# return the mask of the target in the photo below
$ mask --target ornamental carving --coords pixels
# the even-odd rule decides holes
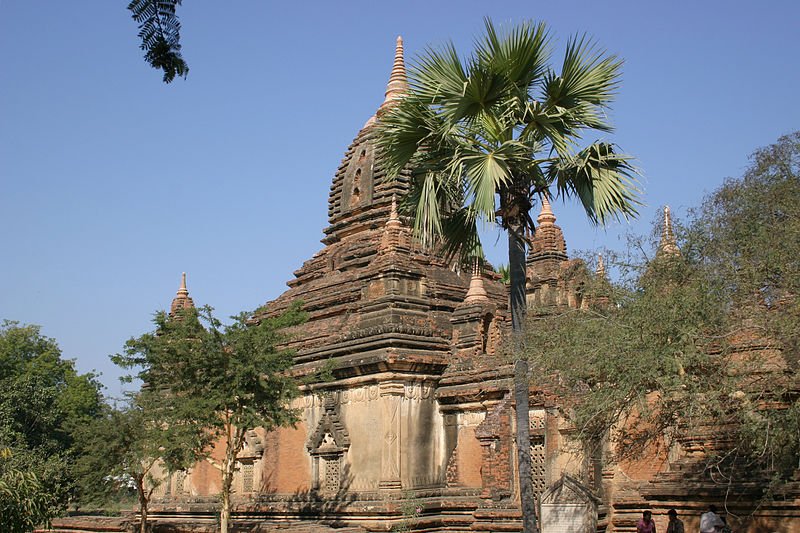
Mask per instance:
[[[324,412],[314,431],[310,437],[306,445],[310,453],[314,455],[337,453],[341,453],[348,449],[350,445],[350,438],[348,433],[340,419],[335,400],[331,397],[326,397],[324,401]]]

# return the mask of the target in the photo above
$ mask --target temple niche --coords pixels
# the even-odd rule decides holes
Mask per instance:
[[[388,180],[373,146],[374,127],[383,114],[407,89],[402,40],[398,37],[394,63],[382,105],[357,134],[333,177],[322,249],[298,268],[285,293],[267,304],[259,318],[279,315],[297,300],[303,301],[309,320],[295,329],[287,346],[297,351],[292,373],[302,380],[330,364],[332,381],[306,381],[292,406],[300,412],[299,424],[267,433],[258,427],[249,432],[234,484],[234,522],[294,524],[309,521],[380,531],[403,528],[419,531],[519,531],[521,526],[515,453],[512,369],[502,352],[502,340],[509,327],[508,290],[491,268],[465,271],[418,246],[396,203],[407,189],[409,172]],[[636,465],[618,465],[606,460],[609,452],[605,443],[587,452],[562,414],[558,400],[534,383],[530,387],[530,442],[536,499],[545,506],[543,532],[557,531],[557,513],[567,513],[575,531],[632,531],[637,513],[653,506],[660,530],[665,529],[667,504],[697,515],[705,503],[678,489],[669,474],[676,463],[657,453]],[[543,197],[527,261],[527,304],[532,313],[547,313],[559,309],[588,307],[582,287],[592,275],[581,261],[568,258],[565,240],[547,197]],[[169,476],[153,506],[153,516],[162,522],[213,520],[220,475],[207,465],[199,464],[187,472]],[[172,308],[192,306],[184,280]],[[419,510],[411,523],[403,502],[413,501]],[[595,275],[606,276],[601,265]],[[665,247],[674,254],[671,241]]]

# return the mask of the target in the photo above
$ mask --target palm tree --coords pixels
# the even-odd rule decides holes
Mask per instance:
[[[526,235],[536,230],[529,212],[540,196],[578,197],[592,223],[603,223],[610,218],[635,216],[638,190],[629,157],[618,152],[613,144],[597,141],[582,148],[578,146],[584,132],[611,132],[605,113],[619,84],[622,61],[598,48],[591,39],[584,36],[569,39],[560,73],[550,66],[551,40],[544,23],[525,22],[500,35],[491,20],[485,19],[485,35],[476,41],[474,53],[463,62],[451,43],[440,49],[428,49],[409,71],[409,91],[381,115],[376,140],[389,176],[397,176],[404,168],[411,171],[410,189],[402,205],[414,218],[414,229],[425,245],[436,243],[448,254],[470,259],[483,256],[478,230],[479,223],[499,224],[508,233],[511,313],[515,342],[520,343],[525,313]],[[530,533],[536,529],[530,467],[528,424],[528,363],[520,356],[515,365],[515,395],[517,418],[517,448],[524,531]]]

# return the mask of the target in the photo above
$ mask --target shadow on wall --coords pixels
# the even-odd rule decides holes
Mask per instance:
[[[266,489],[255,499],[255,503],[269,503],[270,508],[276,516],[285,515],[322,521],[334,527],[343,526],[340,518],[357,499],[356,495],[349,490],[354,479],[349,464],[345,464],[341,472],[339,486],[336,491],[329,491],[319,488],[314,488],[296,492],[288,496],[277,496],[275,489]],[[262,487],[270,487],[271,476],[265,478],[262,483]]]

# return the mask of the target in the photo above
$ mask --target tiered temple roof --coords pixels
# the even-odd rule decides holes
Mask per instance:
[[[329,200],[329,226],[325,229],[324,248],[297,270],[287,292],[266,306],[266,315],[277,315],[295,300],[302,300],[310,320],[299,329],[291,345],[297,349],[298,373],[310,372],[321,360],[334,359],[341,375],[370,373],[391,370],[440,373],[447,364],[452,334],[450,315],[465,299],[469,278],[452,264],[423,250],[414,241],[411,230],[397,214],[396,199],[407,191],[408,175],[405,171],[394,179],[386,175],[373,143],[374,127],[384,110],[407,91],[402,39],[398,38],[393,67],[387,86],[384,102],[351,143],[333,179]],[[506,308],[506,288],[497,281],[486,284],[486,294],[501,308]]]

